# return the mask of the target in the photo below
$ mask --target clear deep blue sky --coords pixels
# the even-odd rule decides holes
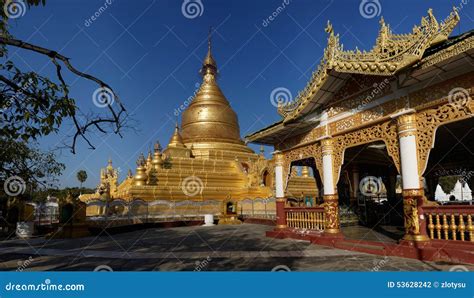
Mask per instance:
[[[95,187],[99,179],[99,171],[110,157],[120,170],[122,179],[129,168],[135,171],[135,162],[140,152],[146,153],[156,139],[166,146],[174,127],[174,112],[195,90],[200,78],[198,71],[207,48],[206,39],[209,25],[218,29],[213,38],[213,51],[220,70],[219,84],[239,117],[242,137],[280,119],[270,100],[272,89],[279,87],[288,88],[294,96],[304,87],[318,64],[326,44],[327,35],[323,30],[330,19],[336,33],[340,34],[345,49],[371,49],[378,32],[380,15],[384,17],[395,33],[408,33],[432,7],[438,20],[444,19],[454,6],[464,6],[460,11],[461,21],[454,34],[472,29],[474,22],[474,2],[457,0],[420,1],[406,0],[393,1],[379,0],[378,17],[364,18],[359,11],[361,0],[334,1],[296,0],[289,1],[272,22],[263,23],[283,4],[282,0],[259,1],[255,0],[202,0],[202,15],[188,19],[182,14],[182,0],[114,0],[93,23],[85,22],[105,4],[106,0],[47,0],[46,6],[27,10],[25,15],[12,21],[12,33],[18,38],[59,51],[70,58],[76,67],[103,79],[118,92],[127,109],[138,122],[136,131],[126,131],[123,138],[113,135],[92,137],[97,150],[89,150],[83,142],[79,143],[77,155],[73,155],[67,150],[57,151],[58,157],[67,167],[60,179],[60,186],[79,186],[74,173],[84,168],[89,176],[85,186]],[[92,104],[92,94],[97,86],[68,74],[65,78],[72,87],[72,94],[83,111],[100,111]],[[22,51],[10,50],[11,57],[22,69],[38,71],[51,76],[54,67],[43,57]],[[65,124],[59,134],[46,137],[39,143],[42,149],[51,150],[57,147],[71,128],[70,124]]]

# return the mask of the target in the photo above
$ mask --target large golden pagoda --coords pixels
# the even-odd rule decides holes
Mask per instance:
[[[262,148],[258,155],[241,140],[238,118],[217,83],[218,68],[211,50],[211,43],[209,38],[208,51],[201,68],[202,82],[189,107],[183,112],[181,129],[177,123],[166,149],[162,151],[158,141],[155,145],[154,152],[149,152],[147,158],[142,153],[138,158],[136,171],[134,175],[130,171],[127,177],[122,183],[118,184],[118,175],[110,160],[107,167],[101,171],[101,181],[95,194],[82,195],[80,199],[88,204],[88,216],[102,215],[108,210],[109,215],[129,215],[146,214],[154,218],[184,217],[191,218],[201,217],[205,214],[212,214],[218,217],[227,211],[248,217],[273,218],[275,214],[275,201],[273,192],[274,161],[265,159]],[[317,197],[317,190],[313,178],[308,176],[307,172],[303,171],[301,175],[295,174],[289,185],[294,183],[308,196]]]

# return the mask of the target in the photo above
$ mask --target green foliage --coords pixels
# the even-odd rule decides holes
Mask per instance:
[[[81,170],[77,172],[76,176],[78,180],[81,184],[81,188],[82,188],[82,184],[86,181],[88,176],[87,177],[87,172],[85,170]]]
[[[445,176],[439,178],[438,182],[445,193],[449,194],[454,188],[456,183],[460,178],[460,176]]]
[[[10,177],[14,176],[18,176],[24,181],[28,191],[24,193],[25,197],[30,192],[40,189],[54,186],[57,176],[61,174],[65,167],[62,163],[56,161],[55,153],[51,152],[43,152],[34,146],[21,141],[14,141],[6,139],[2,136],[0,139],[0,164],[0,185],[4,185],[5,181]],[[0,190],[0,196],[6,196],[3,187]]]

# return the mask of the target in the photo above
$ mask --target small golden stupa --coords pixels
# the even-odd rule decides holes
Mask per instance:
[[[109,206],[109,213],[119,215],[131,214],[137,215],[146,213],[151,218],[201,218],[205,214],[212,214],[217,217],[224,216],[223,210],[234,210],[235,214],[259,218],[272,218],[275,214],[275,202],[273,193],[274,161],[265,159],[262,146],[260,154],[256,153],[241,140],[238,118],[217,83],[218,66],[212,55],[210,38],[209,36],[208,51],[201,68],[202,82],[190,105],[182,114],[181,130],[177,123],[167,147],[163,152],[159,143],[155,144],[153,153],[149,152],[147,158],[142,154],[138,157],[135,175],[130,172],[122,183],[118,184],[118,172],[113,168],[111,160],[101,174],[101,180],[96,193],[83,195],[79,198],[88,204],[87,216],[103,215],[105,211],[104,205]],[[295,175],[288,183],[302,186],[307,195],[318,196],[314,178]]]

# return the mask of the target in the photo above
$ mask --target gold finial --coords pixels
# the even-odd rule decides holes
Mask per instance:
[[[132,178],[133,176],[131,169],[128,169],[127,178]]]
[[[160,144],[158,140],[157,140],[155,144],[154,145],[154,152],[159,153],[160,153],[162,149]]]
[[[184,148],[185,146],[181,135],[179,131],[179,127],[177,121],[176,123],[174,132],[169,142],[168,147],[179,147]]]
[[[333,32],[333,27],[330,21],[328,19],[327,25],[325,29],[325,33],[326,32],[330,34],[334,33]]]
[[[216,75],[217,73],[217,65],[212,55],[211,34],[212,36],[212,27],[210,27],[208,37],[208,51],[206,56],[203,62],[203,66],[201,70],[201,74],[203,75],[210,74]]]
[[[212,30],[212,26],[209,27],[208,38],[208,52],[211,52],[211,44]]]

